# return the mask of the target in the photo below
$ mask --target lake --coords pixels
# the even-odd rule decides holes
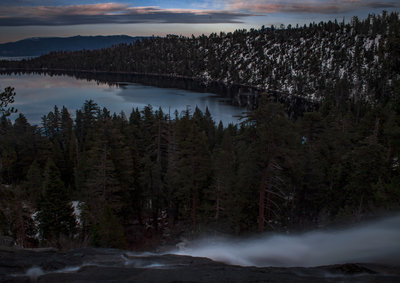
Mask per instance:
[[[73,117],[76,110],[81,108],[85,100],[93,99],[101,108],[105,107],[113,113],[119,113],[123,110],[128,117],[133,108],[143,109],[146,105],[150,105],[155,109],[161,107],[164,112],[173,114],[176,109],[180,113],[188,108],[193,112],[196,106],[204,112],[207,106],[216,122],[222,121],[225,126],[231,123],[238,124],[238,116],[243,114],[244,109],[224,103],[216,94],[191,91],[174,88],[163,88],[135,83],[119,82],[111,84],[103,83],[93,80],[77,79],[71,76],[64,75],[30,74],[0,74],[0,86],[1,90],[8,86],[14,87],[16,92],[15,102],[13,106],[26,116],[29,122],[33,124],[40,124],[42,116],[53,110],[54,105],[61,107],[66,106]],[[10,118],[15,119],[15,114]]]
[[[27,60],[32,59],[37,57],[39,56],[11,56],[13,57],[0,56],[0,60],[12,61],[16,61]]]

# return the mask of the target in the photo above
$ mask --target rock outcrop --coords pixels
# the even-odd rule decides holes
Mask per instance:
[[[71,250],[67,252],[63,252],[52,249],[32,250],[8,248],[1,248],[0,253],[0,282],[135,282],[338,282],[338,279],[342,282],[400,282],[400,266],[387,266],[372,264],[349,264],[308,268],[277,268],[267,267],[263,268],[234,266],[216,262],[206,258],[199,258],[166,254],[141,254],[112,249],[94,249],[90,248]]]

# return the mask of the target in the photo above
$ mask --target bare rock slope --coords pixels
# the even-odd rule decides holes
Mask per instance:
[[[149,254],[140,254],[111,249],[79,249],[63,252],[52,249],[32,250],[8,248],[0,248],[0,282],[136,282],[339,282],[400,282],[400,266],[394,266],[371,264],[348,264],[306,268],[289,268],[267,267],[263,268],[234,266],[216,262],[206,258],[198,258],[186,256]]]

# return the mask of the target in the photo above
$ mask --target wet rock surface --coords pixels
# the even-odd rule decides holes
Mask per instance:
[[[213,261],[209,259],[175,255],[141,254],[111,249],[94,249],[90,248],[71,250],[67,252],[63,252],[52,249],[33,250],[9,248],[0,248],[0,282],[141,282],[400,282],[400,266],[396,266],[372,264],[343,264],[308,268],[294,267],[289,268],[269,267],[260,268],[235,266]]]

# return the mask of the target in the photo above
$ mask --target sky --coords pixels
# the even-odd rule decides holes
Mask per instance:
[[[364,18],[370,13],[380,14],[383,10],[400,12],[400,0],[250,0],[118,0],[0,0],[0,43],[15,41],[26,38],[37,37],[88,35],[117,35],[124,34],[134,36],[164,36],[168,34],[175,34],[188,36],[233,31],[237,29],[259,28],[263,25],[267,27],[272,26],[304,24],[337,19],[348,21],[354,16]]]

